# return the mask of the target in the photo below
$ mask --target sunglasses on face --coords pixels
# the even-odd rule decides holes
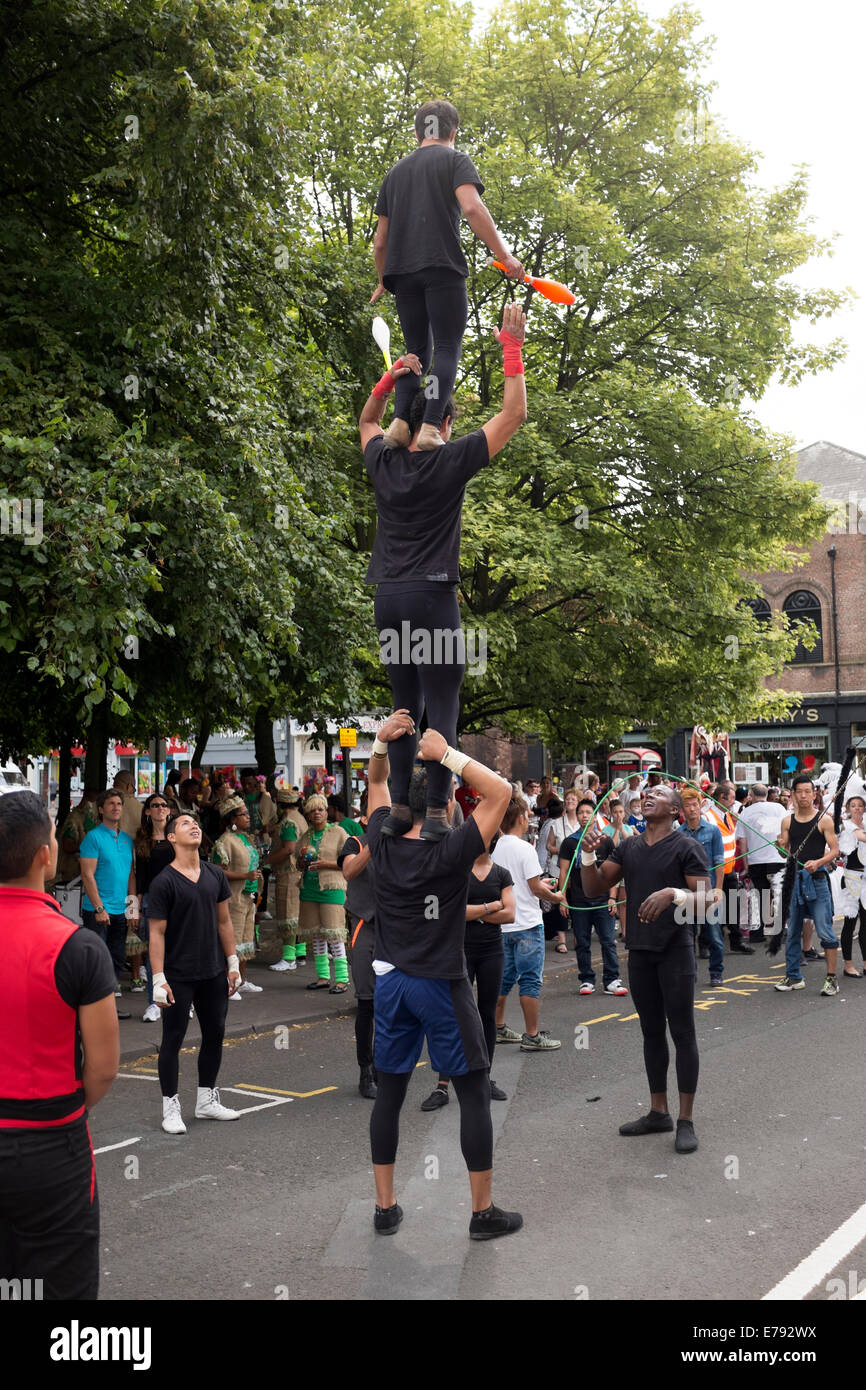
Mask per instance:
[[[168,803],[152,803],[148,809],[151,811],[155,809],[168,809]]]

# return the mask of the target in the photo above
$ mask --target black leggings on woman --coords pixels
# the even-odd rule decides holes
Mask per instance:
[[[485,1172],[493,1167],[493,1140],[490,1110],[490,1090],[488,1070],[473,1070],[451,1079],[460,1105],[460,1141],[463,1155],[469,1172]],[[376,1099],[370,1121],[372,1161],[377,1165],[389,1165],[395,1162],[399,1136],[399,1117],[412,1073],[384,1073],[379,1070]]]
[[[211,979],[193,982],[169,981],[175,1003],[162,1011],[162,1037],[158,1061],[158,1073],[163,1096],[171,1097],[178,1093],[179,1055],[188,1027],[190,1006],[194,1006],[201,1030],[202,1038],[198,1059],[198,1086],[214,1088],[220,1067],[228,1000],[228,983],[226,974],[222,972]]]
[[[407,352],[414,352],[421,361],[423,374],[428,372],[432,362],[436,372],[426,389],[428,396],[423,422],[438,426],[442,423],[444,409],[453,392],[468,314],[466,279],[459,272],[439,267],[393,277],[397,311],[403,332]],[[410,405],[419,387],[419,379],[412,372],[396,380],[394,417],[408,421]]]
[[[696,971],[694,947],[674,945],[664,952],[631,950],[629,956],[629,983],[643,1034],[645,1065],[651,1094],[666,1092],[669,1055],[666,1033],[666,1022],[675,1046],[678,1092],[692,1095],[697,1089],[699,1061],[694,1019],[694,1000]]]
[[[854,935],[859,921],[858,941],[864,964],[866,964],[866,908],[860,903],[857,915],[846,917],[841,933],[841,950],[844,962],[848,963],[852,962]]]
[[[465,947],[465,954],[470,984],[477,984],[477,1002],[491,1067],[496,1043],[496,1007],[500,992],[504,970],[504,948],[500,945],[492,949],[489,945],[474,945],[467,936]],[[441,1072],[439,1076],[440,1083],[447,1084],[449,1078]]]
[[[394,709],[408,709],[417,727],[425,710],[428,726],[442,734],[450,745],[455,746],[460,690],[465,669],[465,651],[455,584],[409,579],[402,583],[392,582],[378,585],[374,608],[381,655],[391,684]],[[389,743],[392,801],[406,805],[417,746],[417,737],[405,735]],[[427,807],[444,809],[451,795],[453,780],[451,771],[435,762],[427,764]]]

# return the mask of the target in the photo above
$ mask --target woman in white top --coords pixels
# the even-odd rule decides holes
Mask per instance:
[[[615,846],[636,833],[635,827],[626,824],[625,805],[618,799],[613,799],[608,803],[611,823],[602,827],[604,833],[611,837]],[[608,911],[618,917],[620,936],[625,939],[625,890],[624,885],[622,881],[615,886],[608,900]]]
[[[561,892],[551,890],[542,880],[542,871],[535,848],[522,839],[528,830],[529,810],[515,798],[509,803],[502,821],[502,832],[492,850],[492,862],[512,874],[514,896],[514,922],[501,924],[505,962],[502,990],[496,1009],[497,1041],[520,1043],[522,1051],[553,1050],[562,1045],[538,1027],[545,947],[540,902],[562,903],[566,899]],[[518,986],[519,1000],[524,1017],[525,1029],[523,1036],[504,1026],[506,997],[516,982]]]
[[[553,874],[554,879],[558,881],[559,869],[559,848],[565,838],[578,832],[580,825],[577,817],[578,791],[570,790],[565,793],[563,814],[549,821],[542,834],[539,852],[539,859],[544,871]],[[558,953],[567,954],[567,949],[565,930],[556,933],[556,949]]]

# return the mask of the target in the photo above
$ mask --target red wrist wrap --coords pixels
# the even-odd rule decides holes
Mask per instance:
[[[390,371],[386,371],[382,377],[372,390],[372,395],[379,399],[387,398],[394,389],[395,381]],[[397,367],[402,366],[402,358],[398,358],[393,365]]]
[[[500,341],[503,351],[504,373],[505,377],[511,377],[524,374],[524,367],[522,359],[522,344],[506,330],[501,330],[500,335]]]

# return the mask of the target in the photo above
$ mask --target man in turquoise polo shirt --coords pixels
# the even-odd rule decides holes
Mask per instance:
[[[117,981],[125,966],[127,933],[137,927],[139,915],[134,866],[134,847],[132,838],[120,829],[124,803],[121,791],[111,790],[100,794],[97,803],[100,824],[86,834],[80,845],[80,869],[83,887],[82,904],[83,927],[92,930],[106,942],[113,961]],[[130,1018],[131,1013],[118,1010],[118,1018]],[[120,996],[119,984],[115,993]]]

